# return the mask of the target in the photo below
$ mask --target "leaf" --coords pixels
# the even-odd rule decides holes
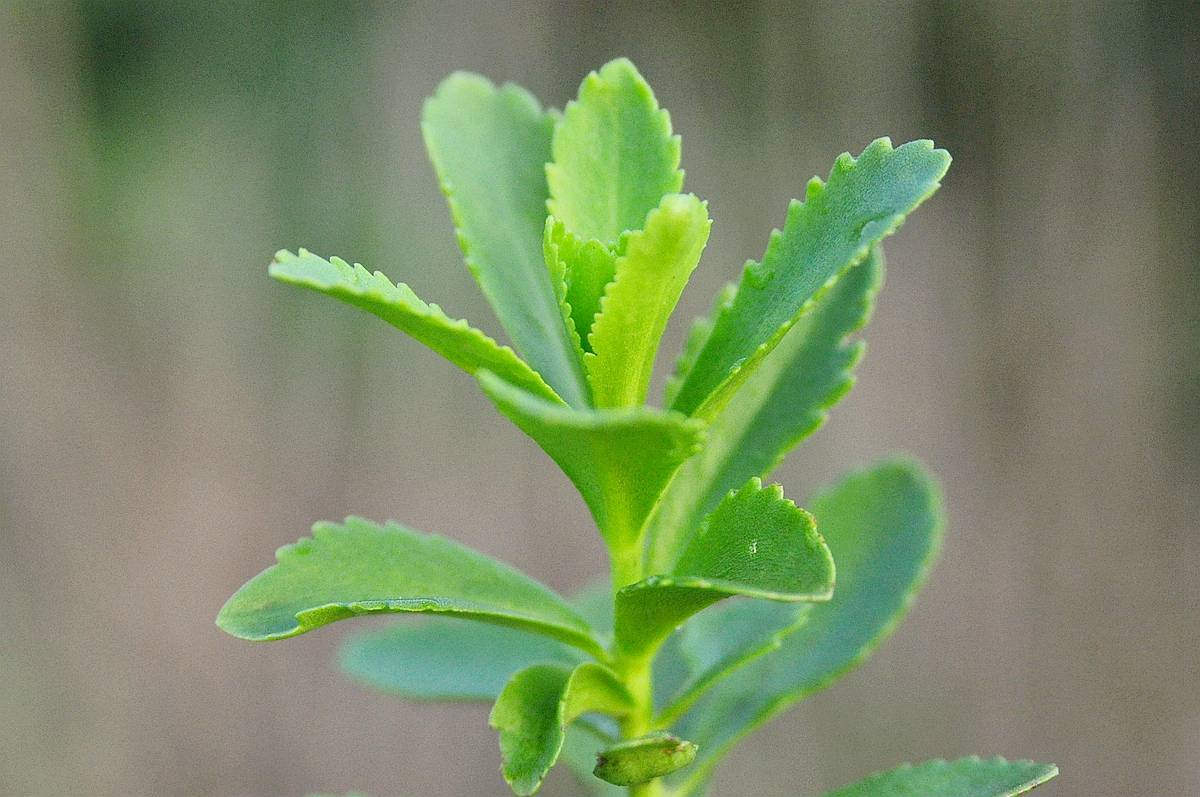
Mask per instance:
[[[669,113],[659,108],[653,92],[632,63],[620,57],[587,76],[581,84],[577,99],[569,103],[553,132],[552,162],[545,166],[550,195],[547,207],[574,235],[583,240],[594,239],[613,246],[623,232],[640,228],[649,211],[657,206],[664,195],[681,190],[684,174],[679,170],[680,138],[672,134]]]
[[[280,250],[270,268],[270,275],[282,282],[303,287],[332,296],[374,314],[440,354],[469,373],[484,369],[497,373],[513,383],[548,400],[562,402],[552,388],[508,347],[502,346],[464,321],[450,318],[435,304],[426,304],[404,283],[393,285],[389,278],[380,272],[371,273],[361,265],[351,266],[336,256],[328,261],[301,248],[297,255]]]
[[[597,778],[619,786],[633,786],[669,774],[689,765],[695,758],[697,751],[695,744],[666,733],[658,732],[634,739],[623,741],[608,748],[598,754],[593,773]]]
[[[428,152],[447,199],[467,264],[518,351],[567,403],[577,407],[587,404],[586,378],[561,313],[543,258],[542,239],[549,193],[544,168],[550,157],[554,120],[527,91],[509,83],[499,88],[478,75],[457,72],[446,79],[424,106],[422,127]]]
[[[343,524],[316,523],[311,536],[277,550],[277,563],[248,582],[231,597],[218,614],[217,625],[235,637],[256,641],[285,639],[355,615],[389,612],[446,613],[542,633],[602,657],[605,653],[586,622],[557,594],[519,571],[445,538],[421,534],[391,522],[381,525],[353,516]]]
[[[661,572],[670,568],[692,532],[725,494],[753,476],[767,477],[794,446],[824,424],[830,407],[848,393],[854,382],[853,371],[865,350],[862,342],[847,343],[847,337],[866,325],[883,278],[883,258],[878,246],[861,264],[853,267],[826,292],[817,299],[812,310],[795,325],[711,423],[703,450],[681,467],[652,518],[647,532],[649,568]]]
[[[626,655],[636,658],[654,650],[676,627],[696,612],[724,598],[737,595],[787,602],[828,600],[834,588],[834,563],[810,516],[784,497],[778,484],[764,488],[756,477],[740,490],[729,494],[707,519],[681,557],[672,574],[652,577],[619,590],[616,602],[616,642]]]
[[[554,460],[580,491],[609,547],[627,547],[637,542],[646,519],[678,465],[697,451],[703,438],[703,423],[649,408],[577,410],[542,400],[489,373],[483,372],[478,377],[484,390],[501,412],[537,443]]]
[[[935,760],[916,765],[906,764],[891,770],[873,775],[859,782],[828,793],[826,797],[967,797],[1014,797],[1032,790],[1056,776],[1059,770],[1052,764],[1041,764],[1026,760],[1010,762],[998,757],[985,760],[974,756],[953,761]]]
[[[693,195],[670,194],[645,218],[644,229],[627,234],[622,251],[615,264],[615,276],[600,302],[600,313],[596,317],[590,333],[590,353],[584,358],[595,405],[599,407],[637,406],[645,402],[660,340],[669,318],[689,277],[698,263],[711,227],[706,205]]]
[[[792,200],[782,232],[774,231],[762,262],[746,264],[735,298],[717,318],[690,370],[682,378],[670,408],[686,414],[712,417],[832,281],[867,255],[869,249],[898,228],[906,215],[936,190],[951,161],[948,154],[928,141],[912,141],[894,150],[886,137],[871,144],[857,160],[845,153],[837,159],[826,184],[816,177],[809,182],[804,203]]]
[[[517,795],[531,795],[537,791],[546,775],[556,762],[563,745],[566,728],[582,714],[595,711],[621,716],[630,710],[633,701],[617,676],[604,666],[588,661],[573,668],[548,664],[531,666],[512,677],[497,700],[489,719],[491,726],[499,732],[504,777]]]
[[[834,600],[810,607],[805,625],[784,639],[781,648],[758,659],[715,686],[684,718],[679,731],[700,746],[699,760],[682,785],[680,795],[689,794],[702,783],[719,759],[741,738],[792,703],[826,687],[861,662],[893,630],[907,610],[933,562],[941,539],[940,500],[935,486],[919,466],[905,462],[889,462],[851,476],[811,502],[812,512],[838,564],[838,583]]]
[[[677,634],[678,655],[686,662],[686,672],[672,684],[660,702],[664,707],[655,719],[655,726],[670,727],[708,690],[760,657],[780,648],[785,638],[801,628],[806,622],[810,604],[793,604],[735,598],[708,608],[687,622]],[[661,653],[656,660],[656,677],[663,658]]]
[[[342,669],[354,679],[369,686],[413,699],[430,700],[494,700],[514,672],[539,663],[577,664],[582,657],[576,650],[554,640],[512,628],[468,623],[453,619],[432,618],[427,621],[404,621],[382,631],[355,634],[343,645],[340,658]]]
[[[566,307],[565,317],[569,319],[584,351],[592,351],[588,338],[596,315],[600,309],[600,301],[606,288],[613,278],[617,255],[607,246],[596,240],[582,240],[573,235],[560,220],[550,215],[547,219],[544,243],[545,258],[554,280],[563,286],[562,304]]]

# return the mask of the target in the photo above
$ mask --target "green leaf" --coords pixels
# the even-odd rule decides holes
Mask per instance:
[[[551,215],[547,220],[544,242],[544,255],[553,280],[562,285],[561,305],[565,307],[564,317],[568,319],[580,342],[583,351],[592,351],[588,340],[595,317],[599,311],[601,298],[614,276],[617,255],[607,245],[595,240],[581,240],[566,229],[565,224]]]
[[[940,502],[936,487],[917,464],[890,462],[853,475],[811,502],[811,510],[838,564],[837,592],[831,601],[810,607],[805,625],[785,638],[780,649],[765,655],[716,685],[685,717],[679,731],[701,747],[700,759],[684,782],[681,795],[696,789],[723,755],[746,734],[794,702],[824,688],[858,664],[892,631],[906,612],[934,560],[941,538]]]
[[[580,786],[592,797],[623,797],[628,794],[626,790],[612,785],[594,776],[593,772],[598,753],[611,743],[612,739],[607,739],[597,734],[594,728],[586,727],[580,721],[568,728],[560,757]]]
[[[873,775],[859,782],[828,793],[826,797],[1013,797],[1032,790],[1056,776],[1059,770],[1052,764],[1041,764],[1026,760],[1010,762],[998,757],[985,760],[973,756],[953,761],[935,760],[916,765],[906,764],[889,771]]]
[[[680,140],[672,133],[668,112],[660,109],[651,89],[631,62],[623,58],[612,61],[585,77],[576,100],[569,103],[553,132],[552,161],[546,168],[550,197],[548,204],[550,214],[563,221],[569,231],[582,240],[594,239],[611,246],[615,244],[623,232],[640,228],[648,212],[657,206],[664,195],[680,191],[684,174],[679,170]]]
[[[671,574],[654,576],[619,590],[616,603],[616,642],[628,656],[638,657],[651,651],[689,616],[726,597],[737,595],[788,602],[829,600],[834,587],[834,564],[828,548],[816,530],[811,516],[784,497],[778,484],[764,488],[756,477],[740,490],[729,494],[705,521]]]
[[[697,451],[703,439],[703,423],[649,408],[577,410],[542,400],[489,373],[481,372],[478,378],[484,390],[504,415],[531,437],[556,462],[580,492],[610,547],[628,547],[638,541],[646,519],[678,465]]]
[[[852,268],[816,301],[812,310],[795,325],[711,423],[703,450],[682,466],[652,518],[647,531],[649,568],[661,572],[668,569],[700,521],[729,492],[753,476],[766,477],[794,446],[824,424],[830,407],[848,393],[854,382],[852,370],[861,358],[865,346],[860,342],[849,343],[846,338],[866,325],[883,278],[883,254],[877,246],[862,263]]]
[[[554,120],[527,91],[510,84],[499,88],[478,75],[457,72],[446,79],[425,105],[422,126],[427,148],[447,199],[467,264],[517,349],[569,405],[582,406],[587,403],[586,377],[563,319],[553,285],[543,259],[542,240],[549,194],[544,167],[550,159]]]
[[[514,569],[445,538],[418,533],[394,523],[380,525],[352,516],[344,524],[316,523],[311,536],[277,550],[277,563],[248,582],[230,598],[218,615],[217,624],[232,636],[255,641],[284,639],[356,615],[389,612],[445,613],[538,632],[568,643],[601,657],[605,653],[586,622],[555,592]]]
[[[826,184],[816,177],[809,183],[804,203],[792,200],[782,232],[773,232],[762,263],[747,263],[735,298],[717,318],[690,370],[682,378],[670,407],[685,414],[712,417],[832,281],[867,255],[869,249],[898,228],[906,215],[939,187],[939,181],[949,166],[950,156],[927,141],[914,141],[894,149],[886,138],[871,143],[857,160],[845,153],[837,159]]]
[[[760,657],[780,648],[785,638],[801,628],[807,621],[810,604],[793,604],[735,598],[706,609],[687,622],[676,636],[679,657],[686,661],[686,670],[682,678],[677,678],[660,702],[664,707],[655,719],[655,726],[670,727],[708,690]],[[663,658],[661,653],[656,661],[656,677]]]
[[[596,777],[615,785],[626,786],[637,785],[674,772],[692,763],[697,753],[697,745],[666,733],[658,732],[634,739],[623,741],[606,749],[599,753],[593,773]]]
[[[644,403],[663,331],[684,287],[697,264],[708,238],[711,225],[705,204],[693,195],[670,194],[646,217],[644,229],[630,233],[624,239],[622,253],[615,263],[615,275],[603,297],[590,334],[590,352],[585,359],[595,405],[601,407],[637,406]]]
[[[343,645],[340,659],[343,670],[355,680],[384,691],[420,700],[495,700],[513,673],[538,663],[576,664],[582,659],[578,651],[554,640],[512,628],[468,623],[453,619],[433,618],[427,621],[404,621],[384,630],[355,634]]]
[[[621,717],[631,709],[632,700],[619,678],[608,669],[594,662],[587,662],[572,668],[549,664],[532,666],[515,674],[498,697],[489,719],[491,726],[499,732],[504,777],[517,795],[531,795],[537,791],[546,775],[556,762],[562,748],[567,727],[583,713],[600,712]]]
[[[471,374],[484,368],[543,398],[562,403],[553,389],[508,347],[502,346],[464,321],[450,318],[435,304],[426,304],[404,283],[393,285],[388,277],[377,271],[373,274],[359,264],[352,266],[336,256],[328,261],[301,248],[297,255],[283,250],[276,254],[269,273],[277,280],[329,295],[374,314],[432,349]]]

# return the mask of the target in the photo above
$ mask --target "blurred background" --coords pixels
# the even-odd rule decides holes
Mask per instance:
[[[862,2],[689,4],[282,2],[0,2],[0,795],[290,795],[355,788],[379,796],[505,795],[485,706],[419,706],[369,692],[339,676],[332,659],[345,625],[279,645],[247,645],[219,632],[212,620],[226,597],[315,521],[355,513],[449,534],[570,591],[603,570],[601,547],[571,486],[533,443],[501,421],[470,379],[377,320],[333,301],[268,281],[265,266],[276,248],[301,246],[369,264],[499,337],[500,330],[463,265],[419,135],[421,101],[455,68],[521,83],[561,108],[586,72],[618,54],[636,60],[683,135],[688,188],[711,201],[713,238],[665,342],[659,369],[672,363],[686,324],[764,243],[808,178],[878,136],[933,138],[956,158],[943,190],[888,244],[889,271],[856,390],[775,477],[798,499],[846,470],[898,449],[923,457],[944,481],[950,520],[943,558],[907,622],[867,665],[763,729],[726,762],[713,795],[810,795],[903,760],[980,753],[1058,761],[1065,774],[1045,791],[1057,795],[1200,794],[1200,140],[1200,6],[1192,2]],[[560,772],[544,792],[561,797],[577,790]]]

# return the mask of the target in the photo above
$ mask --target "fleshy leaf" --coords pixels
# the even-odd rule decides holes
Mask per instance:
[[[581,84],[578,98],[567,105],[553,132],[552,162],[545,166],[550,195],[548,210],[581,240],[594,239],[612,247],[623,232],[640,228],[648,212],[657,206],[664,195],[680,191],[684,174],[679,170],[680,140],[672,133],[668,112],[659,108],[653,92],[631,62],[620,57],[587,76]]]
[[[583,351],[591,351],[589,336],[606,287],[613,279],[617,255],[607,246],[596,240],[582,240],[572,234],[560,220],[550,215],[547,220],[544,243],[545,258],[553,278],[562,284],[562,303],[566,308],[565,316],[578,336]]]
[[[561,753],[561,759],[586,793],[595,797],[625,797],[627,790],[612,785],[595,777],[593,773],[597,754],[608,745],[612,743],[612,739],[606,739],[597,734],[594,729],[577,722],[568,729]]]
[[[737,595],[788,602],[829,600],[833,590],[835,564],[810,515],[785,498],[778,484],[764,488],[756,477],[740,490],[729,494],[705,521],[671,574],[654,576],[619,590],[616,603],[616,642],[630,656],[641,656],[657,647],[676,627],[696,612],[724,598]]]
[[[811,501],[811,509],[838,565],[836,594],[831,601],[810,607],[805,625],[785,638],[779,650],[766,654],[713,687],[684,718],[679,730],[700,746],[699,760],[679,790],[684,796],[699,787],[720,758],[744,736],[794,702],[826,687],[864,660],[894,628],[906,612],[934,560],[941,538],[940,500],[936,488],[917,464],[891,461],[854,475]]]
[[[597,778],[618,786],[630,786],[646,782],[686,767],[695,759],[697,748],[695,744],[666,733],[656,732],[639,738],[623,741],[604,750],[598,754],[593,773]]]
[[[583,658],[578,651],[554,640],[513,628],[469,623],[454,619],[432,618],[427,621],[405,621],[383,630],[355,634],[342,646],[341,667],[352,678],[372,687],[414,699],[429,700],[495,700],[512,674],[533,664],[554,663],[573,666]]]
[[[1011,762],[999,757],[984,759],[974,756],[953,761],[935,760],[916,765],[906,764],[891,770],[873,775],[859,782],[828,793],[826,797],[963,797],[1014,797],[1028,792],[1056,776],[1059,772],[1055,765],[1038,763],[1026,760]]]
[[[650,408],[598,409],[577,410],[540,399],[484,371],[479,376],[482,387],[503,414],[539,444],[573,482],[587,504],[602,534],[611,546],[627,547],[638,540],[647,517],[679,464],[697,452],[703,438],[703,423]]]
[[[811,606],[736,598],[706,609],[687,622],[673,639],[679,656],[685,663],[686,669],[681,678],[677,678],[660,702],[664,707],[654,721],[657,726],[668,727],[687,711],[706,691],[760,657],[780,648],[785,638],[803,626]],[[663,658],[661,654],[656,661],[656,676]]]
[[[515,674],[504,688],[491,712],[489,723],[499,732],[504,777],[517,795],[531,795],[537,791],[546,775],[556,762],[563,746],[566,729],[578,717],[587,712],[600,712],[620,717],[630,710],[632,700],[617,676],[601,665],[589,661],[574,668],[548,664],[532,666]]]
[[[543,258],[542,241],[549,192],[545,174],[555,121],[527,91],[509,83],[499,88],[478,75],[457,72],[446,79],[425,105],[422,126],[427,148],[453,217],[459,241],[470,269],[518,351],[568,404],[583,407],[587,402],[586,378],[561,313]]]
[[[861,264],[853,267],[815,302],[813,309],[795,325],[711,423],[704,449],[682,466],[652,518],[647,532],[649,568],[661,572],[667,570],[703,517],[729,492],[753,476],[766,477],[795,445],[818,429],[827,418],[829,408],[848,392],[854,383],[853,370],[865,350],[862,342],[847,342],[847,337],[865,326],[883,278],[883,258],[878,246]]]
[[[693,195],[670,194],[646,217],[643,229],[629,233],[624,240],[622,251],[615,264],[614,277],[603,297],[590,334],[590,353],[584,358],[595,404],[599,407],[639,406],[645,401],[661,337],[682,291],[699,260],[707,240],[711,225],[705,204]]]
[[[326,260],[301,248],[297,255],[284,251],[277,253],[269,272],[275,279],[332,296],[369,312],[408,334],[471,374],[485,368],[537,395],[552,401],[562,401],[547,383],[510,349],[470,326],[466,321],[453,319],[446,315],[437,304],[426,304],[405,283],[393,284],[387,276],[377,271],[373,274],[361,265],[352,266],[337,257]]]
[[[232,636],[255,641],[285,639],[352,616],[388,612],[446,613],[536,632],[567,642],[600,657],[605,653],[586,622],[556,593],[513,568],[445,538],[418,533],[394,523],[380,525],[352,516],[344,524],[316,523],[311,536],[277,550],[277,563],[249,581],[230,598],[218,615],[217,624]]]
[[[866,256],[869,250],[901,225],[903,218],[939,187],[939,181],[949,166],[950,156],[927,141],[912,141],[894,150],[887,139],[880,139],[868,146],[857,160],[845,153],[837,159],[826,184],[816,177],[809,182],[804,203],[792,200],[783,230],[773,232],[762,263],[747,262],[735,298],[718,317],[688,372],[682,378],[670,407],[685,414],[712,417],[832,281]]]

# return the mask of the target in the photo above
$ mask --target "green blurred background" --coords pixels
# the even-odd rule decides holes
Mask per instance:
[[[222,2],[0,2],[0,795],[289,795],[356,788],[379,796],[502,795],[497,748],[482,707],[409,705],[347,683],[331,665],[342,626],[279,645],[249,645],[220,634],[211,621],[225,597],[314,521],[354,512],[451,534],[569,591],[602,570],[600,545],[572,488],[533,444],[499,419],[468,378],[373,318],[265,278],[273,251],[300,246],[368,263],[497,335],[499,329],[464,267],[419,136],[420,103],[449,71],[462,68],[525,84],[550,105],[562,106],[586,71],[621,53],[638,62],[682,133],[689,189],[708,199],[716,222],[710,246],[668,335],[660,367],[673,361],[685,324],[763,243],[807,178],[879,135],[933,138],[956,156],[945,186],[889,246],[890,280],[873,323],[859,385],[822,431],[775,475],[798,498],[847,469],[899,448],[923,457],[943,478],[951,517],[944,555],[907,623],[867,666],[768,726],[730,758],[713,787],[714,796],[809,795],[903,760],[978,752],[1058,761],[1065,774],[1047,793],[1074,795],[1200,794],[1200,170],[1197,3],[858,2],[693,4]],[[576,792],[560,773],[545,793]]]

